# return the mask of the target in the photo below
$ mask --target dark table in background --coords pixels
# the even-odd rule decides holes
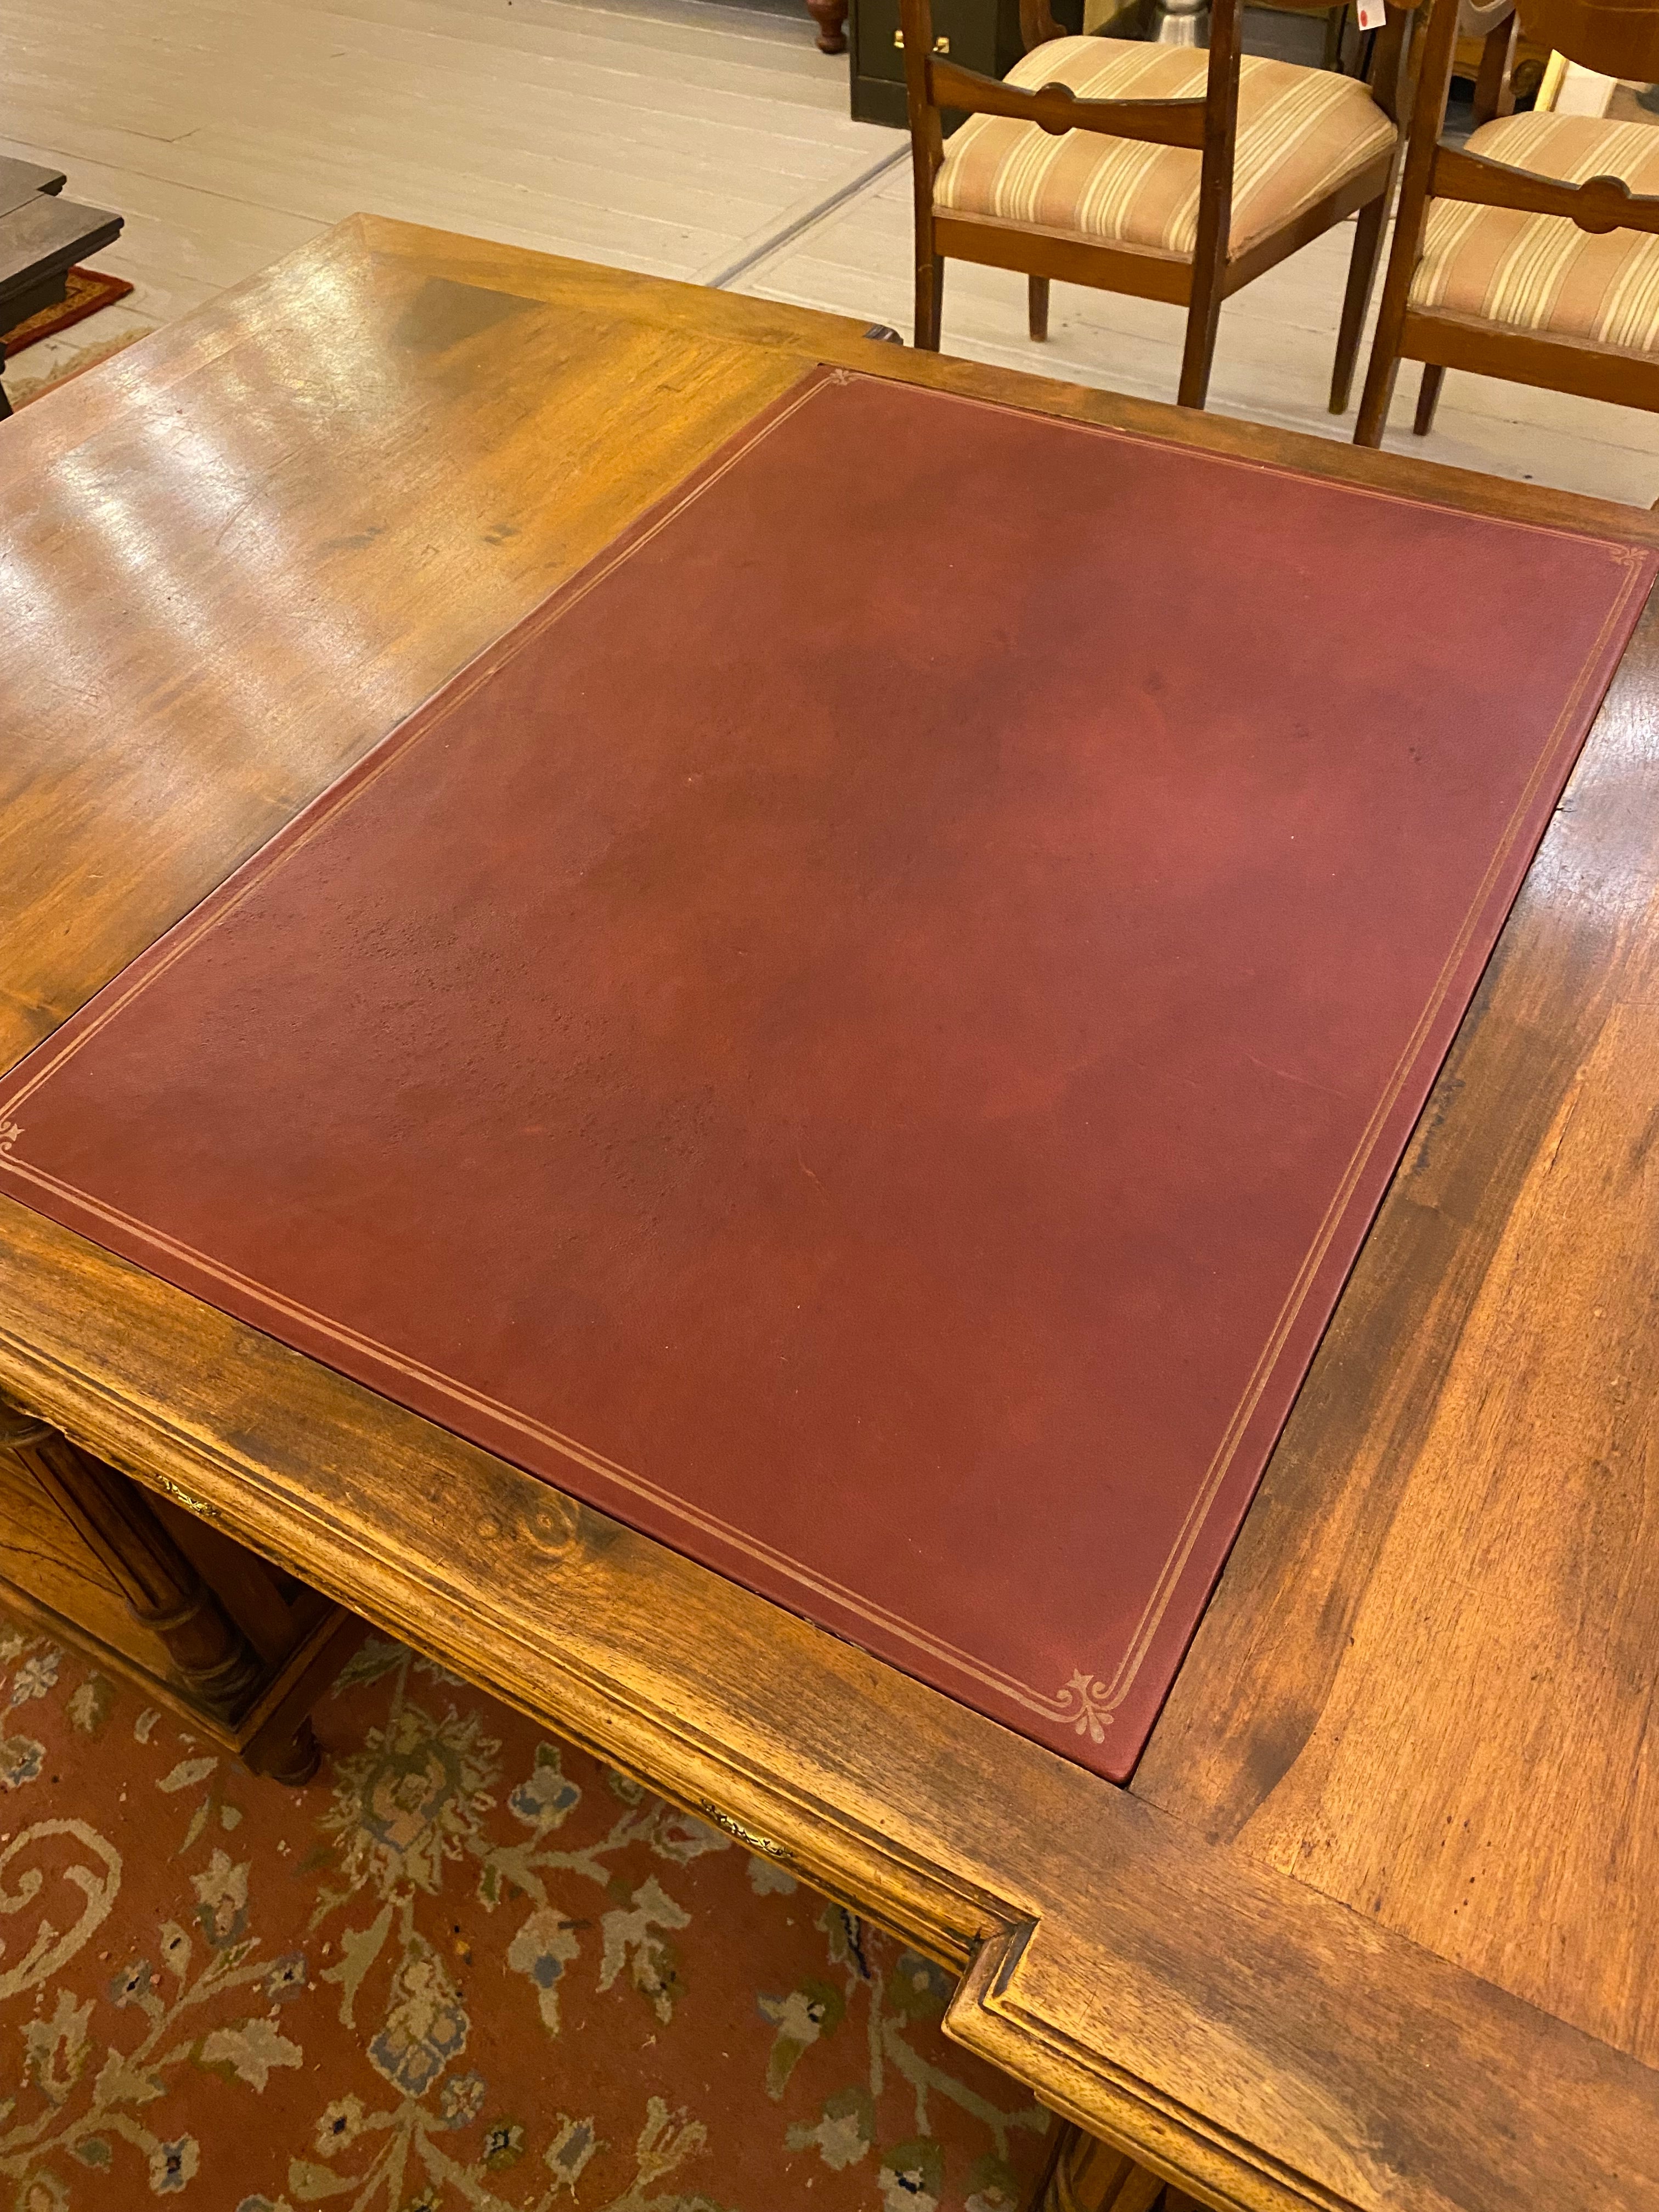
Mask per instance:
[[[114,212],[80,205],[61,197],[66,177],[60,172],[9,157],[0,159],[0,333],[64,300],[70,271],[90,254],[115,240],[123,228],[123,218]],[[10,403],[0,382],[0,419],[10,415]],[[4,366],[3,340],[0,340],[0,371]]]

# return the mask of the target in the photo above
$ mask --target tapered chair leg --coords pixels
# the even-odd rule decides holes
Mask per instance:
[[[1357,445],[1380,447],[1393,398],[1400,360],[1379,338],[1374,344],[1361,402],[1354,441]]]
[[[1046,340],[1048,331],[1050,282],[1048,278],[1032,275],[1028,279],[1028,305],[1029,334],[1031,340],[1036,342]]]
[[[1218,283],[1195,295],[1189,308],[1177,398],[1178,405],[1200,410],[1205,407],[1217,340],[1222,291]]]
[[[944,262],[939,256],[918,262],[915,290],[915,347],[918,349],[938,350],[940,345]]]
[[[1380,261],[1388,209],[1388,194],[1384,192],[1362,208],[1358,215],[1334,361],[1328,410],[1336,416],[1345,413],[1349,406],[1353,375],[1364,325]]]
[[[1407,150],[1402,192],[1355,433],[1355,444],[1376,448],[1382,444],[1397,379],[1409,303],[1410,285],[1421,244],[1425,198],[1426,169],[1422,166],[1417,141]]]
[[[1431,363],[1424,365],[1413,427],[1416,435],[1425,436],[1432,429],[1444,374],[1443,366]]]

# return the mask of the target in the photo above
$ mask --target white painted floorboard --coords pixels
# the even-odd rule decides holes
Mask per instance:
[[[115,343],[192,308],[358,209],[704,283],[740,266],[736,288],[909,328],[909,183],[904,166],[872,174],[905,144],[902,136],[848,118],[846,64],[818,55],[807,17],[699,0],[0,0],[0,149],[66,168],[73,196],[124,213],[126,232],[98,263],[136,283],[131,300],[28,351],[7,374],[15,398]],[[1416,372],[1406,371],[1389,443],[1446,460],[1646,505],[1659,495],[1659,418],[1452,374],[1435,434],[1425,443],[1408,432]],[[1174,398],[1182,328],[1178,310],[1056,285],[1048,343],[1026,339],[1023,279],[953,264],[945,296],[949,351],[1158,398]],[[1350,233],[1346,226],[1248,289],[1224,309],[1212,403],[1218,410],[1341,438],[1352,429],[1324,409]]]
[[[111,340],[183,313],[358,209],[698,282],[720,275],[873,171],[901,142],[899,134],[854,123],[848,115],[846,64],[818,54],[810,19],[695,0],[169,0],[133,9],[120,0],[0,0],[0,150],[64,167],[72,196],[123,212],[127,229],[97,264],[136,283],[132,298],[21,356],[6,380],[15,398]]]

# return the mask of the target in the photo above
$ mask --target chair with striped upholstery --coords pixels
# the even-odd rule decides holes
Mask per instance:
[[[1242,0],[1212,0],[1209,51],[1060,33],[1046,0],[1020,0],[1026,55],[1001,82],[955,66],[935,47],[929,0],[900,0],[915,192],[915,344],[939,348],[944,263],[948,257],[1023,271],[1028,276],[1031,337],[1045,337],[1053,278],[1179,304],[1188,311],[1178,400],[1203,407],[1223,299],[1352,214],[1358,217],[1331,394],[1332,411],[1345,410],[1398,160],[1411,7],[1389,5],[1367,81],[1241,53]],[[946,148],[941,110],[968,113]]]
[[[1659,410],[1659,129],[1585,116],[1523,112],[1483,122],[1461,150],[1439,143],[1459,25],[1460,0],[1431,0],[1395,234],[1356,434],[1359,444],[1380,445],[1402,357],[1425,363],[1414,425],[1420,434],[1430,429],[1446,367]],[[1527,0],[1527,33],[1601,74],[1646,81],[1659,77],[1659,0]],[[1488,51],[1514,34],[1510,7],[1498,5]]]

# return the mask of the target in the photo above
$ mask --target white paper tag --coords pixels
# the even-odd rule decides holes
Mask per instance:
[[[1381,28],[1385,21],[1386,11],[1384,0],[1358,0],[1357,19],[1360,31],[1368,32]]]

